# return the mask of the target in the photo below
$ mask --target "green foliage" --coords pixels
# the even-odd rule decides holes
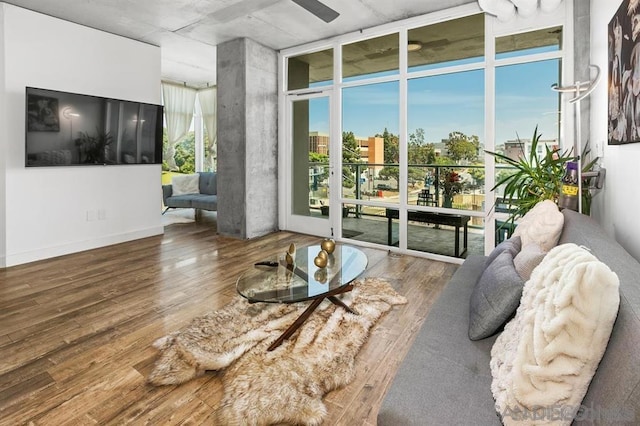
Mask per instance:
[[[323,172],[319,175],[315,178],[320,182],[328,179],[329,175],[329,156],[326,154],[321,154],[309,151],[309,163],[318,165],[322,167]]]
[[[521,155],[516,161],[502,154],[486,151],[500,162],[505,163],[512,167],[514,171],[503,171],[498,173],[497,184],[491,189],[494,190],[504,185],[504,201],[512,208],[508,222],[512,224],[517,218],[521,217],[539,202],[548,199],[557,203],[561,188],[566,162],[575,160],[575,157],[568,152],[562,152],[558,149],[551,149],[545,145],[545,154],[540,159],[536,154],[538,145],[541,135],[536,127],[533,134],[531,151],[528,156]]]
[[[343,132],[342,137],[342,156],[343,164],[352,163],[362,163],[360,153],[360,149],[354,136],[353,132]],[[343,167],[343,187],[348,188],[355,186],[355,174],[358,168],[354,165]]]
[[[484,167],[480,168],[470,168],[469,167],[468,172],[474,180],[474,187],[479,188],[483,187],[485,182],[485,174],[484,165],[481,165]]]
[[[384,167],[379,171],[378,176],[381,179],[386,180],[391,179],[395,179],[397,182],[399,178],[399,168],[397,165],[393,166],[387,166]]]
[[[385,128],[382,134],[377,134],[374,136],[383,138],[384,154],[384,163],[399,163],[399,137],[391,133]]]
[[[458,131],[454,131],[449,134],[449,138],[445,143],[447,150],[447,154],[450,159],[457,163],[463,160],[470,161],[475,161],[478,157],[479,149],[480,145],[478,136],[474,135],[468,136]]]
[[[436,157],[434,144],[430,143],[425,143],[424,129],[418,128],[415,132],[409,135],[408,152],[408,160],[409,164],[431,164],[435,162]]]
[[[174,158],[179,172],[184,174],[195,173],[195,132],[189,132],[180,142],[176,144]]]
[[[329,156],[326,154],[322,154],[310,151],[309,154],[309,162],[312,163],[324,163],[328,164],[329,162]]]

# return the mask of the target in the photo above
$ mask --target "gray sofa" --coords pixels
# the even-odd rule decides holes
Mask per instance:
[[[468,337],[469,301],[475,282],[482,273],[486,257],[482,256],[471,256],[461,265],[434,304],[397,374],[384,399],[378,415],[378,425],[500,425],[501,421],[495,409],[491,391],[490,352],[497,335],[478,341],[471,341]],[[588,247],[594,255],[618,275],[620,282],[620,307],[608,346],[582,403],[586,408],[595,408],[601,417],[600,422],[574,421],[574,424],[640,424],[640,264],[633,258],[594,221],[589,217],[564,209],[564,227],[558,244],[571,242]]]
[[[199,172],[199,193],[177,195],[173,195],[172,185],[162,185],[163,199],[165,207],[163,214],[170,208],[190,208],[213,211],[217,211],[217,177],[215,172]]]

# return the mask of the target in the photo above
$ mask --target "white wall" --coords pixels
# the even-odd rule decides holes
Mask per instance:
[[[113,35],[5,4],[3,17],[5,82],[1,95],[5,103],[5,111],[0,117],[3,122],[0,145],[6,163],[4,172],[0,173],[6,181],[6,201],[0,213],[6,212],[6,250],[4,267],[163,233],[160,211],[160,191],[161,165],[92,166],[25,168],[25,86],[29,86],[157,104],[161,103],[160,86],[160,48]]]
[[[616,240],[636,259],[640,259],[640,226],[638,226],[638,211],[640,211],[640,173],[640,143],[624,145],[607,145],[608,98],[607,93],[608,38],[607,31],[608,24],[622,2],[621,0],[591,0],[591,63],[599,65],[603,73],[602,80],[591,96],[591,136],[593,141],[604,145],[603,165],[607,168],[607,173],[604,191],[594,198],[593,215]]]
[[[0,2],[0,32],[0,267],[5,266],[6,250],[6,216],[5,211],[6,201],[5,203],[6,194],[5,175],[7,130],[5,109],[6,99],[4,95],[5,91],[5,78],[3,62],[4,54],[4,4]]]

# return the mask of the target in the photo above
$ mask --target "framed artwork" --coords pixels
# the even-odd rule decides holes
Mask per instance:
[[[60,126],[58,106],[58,98],[29,94],[27,98],[27,131],[39,131],[56,132],[60,131]]]

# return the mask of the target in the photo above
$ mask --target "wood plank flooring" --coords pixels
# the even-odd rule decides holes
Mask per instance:
[[[166,226],[164,235],[0,270],[0,425],[99,425],[122,424],[184,425],[214,424],[212,415],[223,393],[218,374],[212,373],[178,386],[152,387],[145,380],[155,361],[156,352],[151,345],[156,339],[187,325],[192,318],[221,307],[235,296],[235,280],[247,265],[285,250],[293,240],[300,246],[320,242],[317,237],[281,232],[251,240],[237,240],[216,235],[215,222],[203,218],[200,222]],[[356,379],[346,387],[329,393],[324,399],[329,412],[325,425],[375,425],[378,408],[386,390],[432,304],[457,266],[409,256],[392,255],[383,250],[364,249],[369,258],[369,266],[364,276],[387,278],[409,301],[408,305],[396,307],[381,320],[358,356]]]

